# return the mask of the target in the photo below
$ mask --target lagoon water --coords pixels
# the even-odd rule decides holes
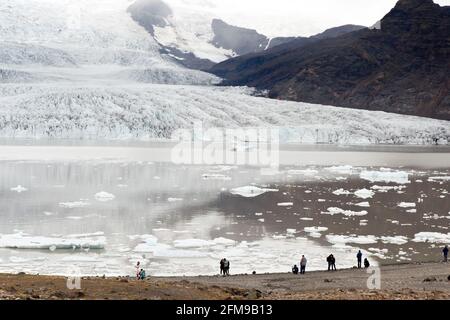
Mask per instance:
[[[140,261],[150,275],[202,275],[218,273],[218,261],[224,257],[230,260],[232,273],[288,272],[304,253],[308,257],[310,270],[326,268],[325,257],[332,252],[336,256],[338,268],[355,266],[356,251],[361,248],[373,263],[386,263],[439,260],[441,245],[450,242],[450,153],[448,148],[388,147],[316,147],[283,146],[279,170],[262,170],[256,167],[221,165],[177,165],[169,162],[170,144],[92,146],[13,143],[2,143],[0,156],[0,272],[23,272],[44,274],[133,275],[135,262]]]

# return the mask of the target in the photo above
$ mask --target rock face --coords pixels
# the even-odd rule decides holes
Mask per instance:
[[[154,26],[163,27],[168,25],[167,19],[172,13],[171,8],[161,0],[139,0],[134,3],[128,8],[128,12],[131,14],[132,18],[145,28],[148,32],[154,35]]]
[[[379,22],[379,28],[359,30],[330,39],[293,41],[271,49],[263,53],[239,57],[219,64],[212,68],[212,72],[227,79],[226,84],[254,86],[261,89],[268,89],[270,97],[275,98],[372,110],[378,110],[450,120],[450,19],[450,7],[441,7],[430,0],[400,0],[392,10]]]
[[[238,27],[230,25],[219,19],[214,19],[212,22],[212,28],[214,35],[212,42],[216,47],[232,50],[238,55],[241,55],[256,52],[260,52],[265,50],[269,42],[268,38],[254,30]]]

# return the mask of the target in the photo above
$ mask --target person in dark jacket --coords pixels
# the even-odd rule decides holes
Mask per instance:
[[[444,260],[444,262],[448,262],[448,254],[449,250],[447,245],[446,245],[443,250]]]
[[[223,258],[220,262],[220,275],[225,275],[224,268],[224,260]]]
[[[336,260],[333,254],[331,254],[330,257],[331,269],[332,271],[336,271],[337,270],[336,267]]]
[[[357,254],[357,258],[358,268],[359,270],[362,266],[362,253],[360,249]]]
[[[370,267],[370,264],[367,258],[365,258],[364,261],[364,266],[366,269]]]
[[[230,263],[227,259],[223,259],[224,263],[224,274],[225,276],[229,276],[230,275],[229,273],[230,267]]]
[[[336,264],[335,266],[336,261],[334,256],[335,255],[331,254],[327,257],[328,267],[328,271],[334,271],[332,270],[336,271]]]
[[[294,265],[294,267],[292,269],[293,274],[298,275],[299,271],[299,269],[297,265]]]

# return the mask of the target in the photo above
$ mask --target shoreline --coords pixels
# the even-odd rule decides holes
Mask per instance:
[[[379,271],[382,289],[368,288],[367,283],[373,279],[366,269],[344,269],[333,272],[325,271],[307,271],[306,275],[294,275],[290,273],[232,275],[228,277],[217,276],[173,277],[149,277],[142,282],[129,277],[81,277],[80,282],[81,289],[67,289],[68,278],[59,276],[30,275],[21,273],[17,274],[0,274],[0,300],[107,300],[277,300],[409,300],[450,299],[450,263],[423,262],[412,263],[381,265]]]

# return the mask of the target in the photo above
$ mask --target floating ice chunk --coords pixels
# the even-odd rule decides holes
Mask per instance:
[[[177,248],[181,248],[185,249],[190,248],[200,248],[209,247],[215,244],[213,241],[198,239],[186,239],[184,240],[178,240],[174,241],[174,247]]]
[[[294,234],[298,231],[296,229],[287,229],[287,234]]]
[[[325,170],[341,174],[348,174],[348,175],[353,173],[353,167],[349,165],[345,165],[343,166],[335,166],[327,168],[325,168]]]
[[[434,177],[429,177],[428,180],[430,182],[435,182],[450,181],[450,176],[436,176]]]
[[[253,186],[246,186],[237,188],[231,190],[230,193],[234,195],[239,195],[243,197],[249,198],[256,197],[268,192],[276,192],[280,191],[276,189],[271,189],[261,188]]]
[[[55,213],[46,211],[44,211],[43,214],[47,216],[51,216],[55,215]]]
[[[355,206],[364,207],[370,207],[370,203],[368,202],[362,202],[354,204]]]
[[[377,192],[385,193],[392,190],[393,191],[400,191],[406,188],[406,186],[381,186],[375,185],[371,187],[371,189],[376,191]]]
[[[214,244],[219,245],[227,246],[231,246],[236,245],[236,241],[229,239],[221,237],[217,238],[216,238],[213,240]]]
[[[27,191],[28,189],[20,185],[18,185],[18,186],[10,188],[10,190],[15,192],[20,193]]]
[[[168,198],[167,201],[170,202],[179,202],[184,200],[181,198]]]
[[[260,222],[265,222],[265,219],[263,218],[257,220]]]
[[[372,235],[363,236],[361,235],[357,236],[355,235],[351,236],[343,235],[327,235],[326,238],[328,242],[336,244],[337,243],[341,243],[346,244],[350,243],[359,244],[373,244],[378,242],[376,237]]]
[[[364,216],[368,214],[368,212],[364,210],[362,211],[357,212],[357,211],[346,210],[339,208],[335,207],[331,207],[327,209],[329,211],[325,212],[321,212],[322,214],[329,215],[333,215],[342,214],[348,217],[355,216]]]
[[[262,216],[264,214],[262,213],[255,213],[255,216]]]
[[[277,205],[281,207],[288,207],[293,206],[293,202],[284,202],[282,203],[278,203]]]
[[[0,235],[0,247],[3,248],[26,249],[48,249],[52,248],[57,249],[80,249],[84,248],[97,249],[104,249],[106,242],[106,238],[102,236],[96,237],[74,238],[51,237],[37,236],[31,236],[20,233],[15,234]]]
[[[398,204],[398,207],[407,208],[414,208],[416,207],[416,203],[412,203],[402,202]]]
[[[333,192],[334,195],[349,195],[353,193],[347,190],[341,189],[339,189]]]
[[[380,237],[380,239],[383,243],[387,244],[391,244],[402,245],[408,243],[408,238],[404,236],[384,236]]]
[[[411,213],[417,213],[417,209],[408,209],[410,210],[406,210],[406,212]]]
[[[362,190],[358,190],[354,193],[356,197],[363,199],[373,198],[371,197],[373,197],[375,193],[373,191],[366,189],[360,189]]]
[[[410,182],[409,179],[409,175],[407,172],[399,171],[364,171],[360,173],[360,178],[364,180],[367,180],[373,183],[374,182],[387,182],[387,183],[391,182],[399,184],[405,184]]]
[[[90,205],[90,203],[85,201],[76,201],[72,202],[60,202],[59,205],[60,207],[65,208],[81,208],[86,207]]]
[[[203,174],[202,176],[203,180],[222,180],[227,181],[231,180],[231,177],[221,174]]]
[[[300,219],[300,220],[307,221],[312,221],[315,219],[307,217],[303,217],[301,218]]]
[[[304,231],[308,233],[320,232],[324,232],[328,230],[328,228],[326,227],[306,227],[305,226]]]
[[[95,197],[96,200],[102,202],[106,202],[111,201],[115,199],[115,196],[113,194],[103,191],[96,193],[94,197]]]
[[[288,175],[298,175],[313,176],[319,173],[317,170],[311,169],[307,169],[303,170],[288,170]]]
[[[450,233],[444,234],[445,233],[431,232],[422,232],[415,234],[415,238],[411,241],[416,242],[422,242],[439,243],[443,243],[445,244],[450,243]]]

